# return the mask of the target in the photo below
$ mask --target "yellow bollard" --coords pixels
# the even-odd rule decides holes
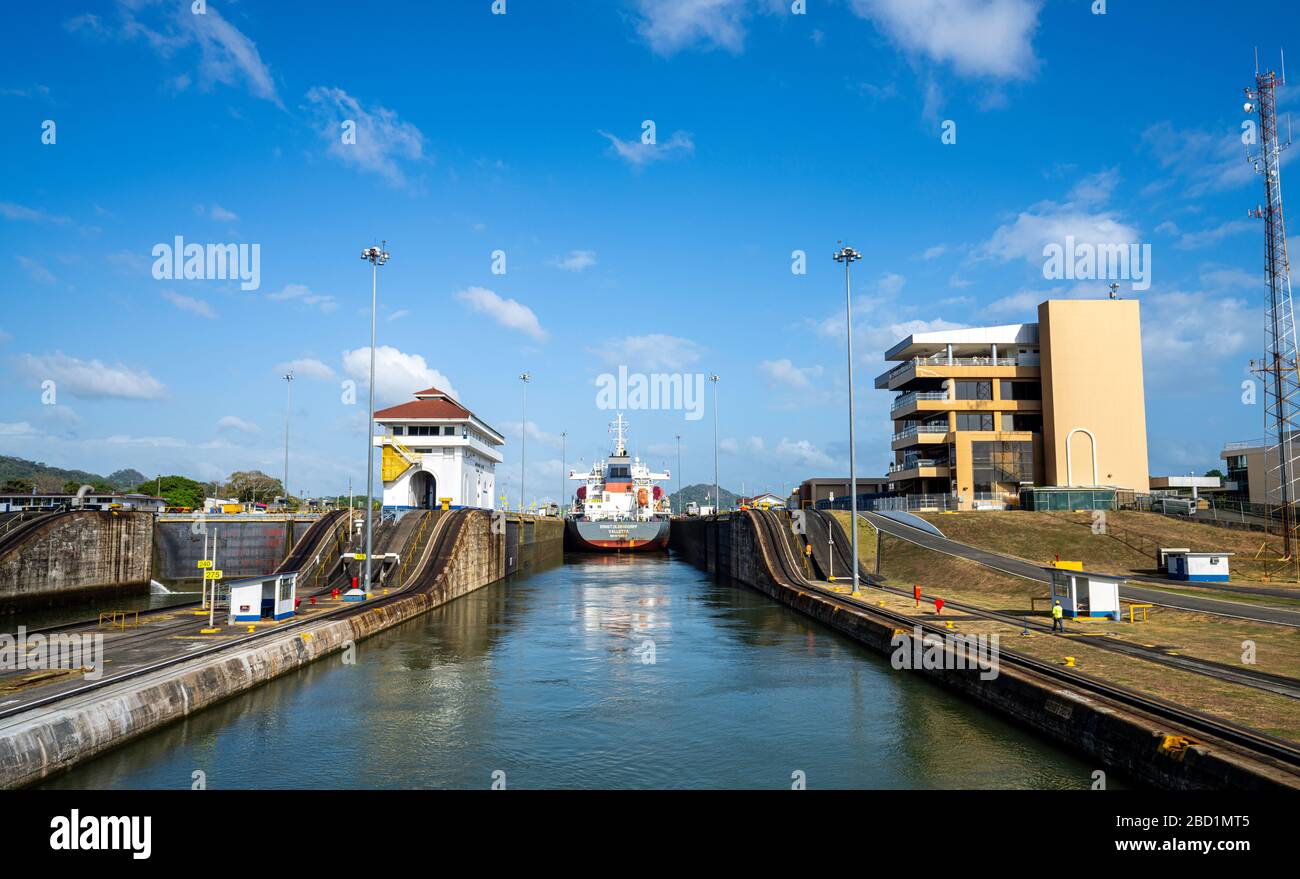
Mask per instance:
[[[248,628],[247,629],[248,633],[254,633],[255,631],[255,625],[251,624],[246,627]]]
[[[1064,663],[1065,667],[1070,668],[1075,668],[1075,657],[1071,656],[1064,657]]]
[[[220,628],[202,628],[200,631],[201,634],[215,634],[220,632]]]
[[[945,621],[945,624],[946,628],[950,630],[954,628],[954,624],[950,619],[949,621]]]

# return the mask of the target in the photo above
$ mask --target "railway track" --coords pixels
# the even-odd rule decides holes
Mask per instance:
[[[1245,669],[1214,661],[1169,654],[1160,649],[1143,646],[1107,636],[1089,635],[1088,645],[1184,671],[1239,684],[1294,699],[1300,700],[1300,679],[1249,669]],[[824,511],[806,511],[805,522],[816,557],[819,546],[826,554],[826,529],[832,529],[837,536],[834,542],[834,570],[848,572],[851,567],[851,557],[848,551],[848,538],[838,520]],[[1027,616],[1004,613],[957,601],[945,599],[945,606],[963,613],[1012,626],[1030,629],[1045,634],[1053,634],[1050,625],[1030,620]],[[878,577],[860,568],[860,580],[874,588],[906,598],[914,597],[908,590],[886,585]],[[837,579],[848,577],[847,573]]]
[[[1280,767],[1292,772],[1300,771],[1300,745],[1245,726],[1226,721],[1208,714],[1052,664],[1012,650],[1000,649],[999,662],[1051,682],[1107,700],[1151,720],[1171,724],[1205,740],[1210,739],[1266,757]],[[806,577],[790,553],[780,550],[789,544],[779,536],[778,529],[787,530],[778,512],[750,510],[746,513],[754,522],[763,554],[769,565],[769,573],[784,587],[815,592],[821,598],[845,610],[880,618],[909,633],[918,627],[926,635],[944,638],[952,633],[945,629],[884,608],[868,606],[848,598]]]
[[[392,604],[411,592],[435,585],[470,511],[457,510],[443,515],[433,523],[432,530],[420,551],[420,561],[405,580],[388,595],[358,603],[349,603],[303,618],[195,650],[182,655],[91,682],[7,709],[0,710],[0,721],[26,712],[183,664],[193,660],[309,627],[323,620],[331,621]],[[156,637],[166,630],[154,629],[144,634]],[[183,625],[192,629],[192,620]]]

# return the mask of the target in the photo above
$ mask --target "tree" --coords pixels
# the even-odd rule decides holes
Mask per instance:
[[[144,481],[135,488],[135,492],[150,495],[157,494],[165,499],[168,506],[179,507],[188,507],[192,509],[202,509],[205,494],[203,484],[183,476],[171,475]]]
[[[0,492],[8,494],[31,494],[35,488],[35,484],[30,478],[22,477],[8,478],[0,486]]]
[[[1207,471],[1204,475],[1207,477],[1217,477],[1221,479],[1224,478],[1223,472],[1217,468],[1214,468]]]
[[[232,473],[227,483],[222,492],[243,502],[270,502],[276,497],[285,494],[281,481],[255,469],[253,471],[239,471]]]
[[[101,480],[97,480],[87,483],[74,480],[70,480],[63,483],[62,488],[62,492],[66,494],[76,494],[80,489],[82,485],[88,484],[92,486],[92,490],[96,493],[112,493],[119,490],[108,482]],[[148,493],[153,494],[152,490]],[[128,486],[126,490],[130,490]]]

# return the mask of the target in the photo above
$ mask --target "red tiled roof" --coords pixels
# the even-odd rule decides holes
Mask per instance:
[[[443,397],[454,402],[454,398],[446,392],[435,387],[431,387],[417,392],[413,395],[417,398],[434,397]]]
[[[419,399],[375,412],[375,418],[398,419],[402,418],[425,419],[452,418],[468,418],[471,412],[449,399]]]

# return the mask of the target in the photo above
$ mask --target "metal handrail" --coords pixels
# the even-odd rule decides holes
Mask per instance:
[[[893,434],[892,439],[895,440],[903,439],[920,433],[945,434],[949,432],[949,427],[945,424],[940,425],[936,424],[924,424],[910,427],[900,432]]]
[[[901,395],[892,402],[891,407],[891,412],[917,400],[939,401],[948,399],[948,395],[946,391],[932,392],[923,392],[915,391]]]

